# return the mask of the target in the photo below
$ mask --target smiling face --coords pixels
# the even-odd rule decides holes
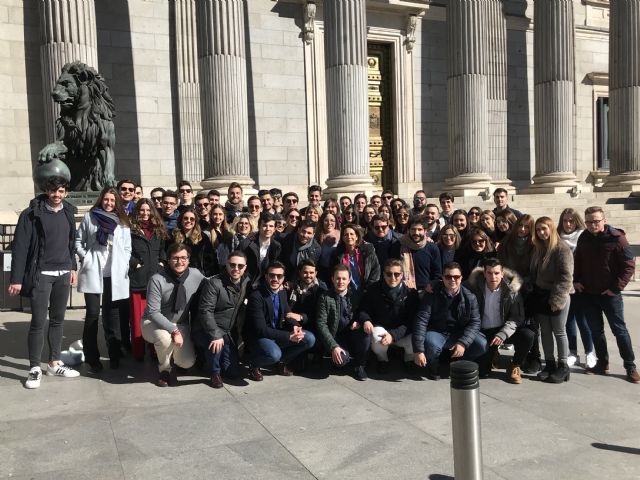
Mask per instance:
[[[373,232],[375,236],[379,238],[383,238],[387,235],[388,231],[388,222],[384,220],[375,220],[373,226]]]
[[[318,211],[314,208],[310,209],[308,209],[306,213],[306,219],[310,220],[317,223],[319,220],[320,215],[319,215]]]
[[[265,275],[266,280],[268,285],[272,292],[275,292],[279,291],[282,284],[284,280],[284,270],[278,267],[274,267],[269,269]]]
[[[348,250],[352,250],[357,246],[358,236],[353,228],[345,228],[342,232],[342,239],[344,243]]]
[[[314,230],[312,227],[308,226],[309,227],[300,228],[297,233],[298,241],[301,245],[305,245],[311,241],[313,239],[314,235]]]
[[[260,237],[264,240],[270,239],[275,232],[275,221],[271,220],[261,222],[259,226],[260,232]]]
[[[494,231],[495,227],[493,217],[487,214],[483,214],[480,219],[481,226],[491,231]]]
[[[251,215],[251,216],[256,218],[260,216],[261,210],[261,203],[259,199],[253,199],[248,202],[248,210]]]
[[[274,204],[273,199],[270,194],[264,194],[260,199],[263,211],[272,211],[273,206]]]
[[[66,187],[61,187],[57,189],[47,191],[47,196],[49,204],[53,207],[56,208],[60,206],[66,196]]]
[[[238,187],[235,187],[228,189],[228,200],[231,204],[236,205],[242,202],[243,195],[242,190],[242,189]]]
[[[236,229],[237,233],[238,233],[245,236],[249,234],[251,231],[251,225],[248,219],[244,218],[240,218],[236,224]]]
[[[355,202],[356,209],[358,213],[362,213],[366,205],[366,199],[362,197],[359,197]]]
[[[164,196],[162,202],[162,206],[164,215],[169,216],[173,215],[177,207],[177,199],[171,196]]]
[[[142,204],[139,209],[138,212],[138,220],[145,222],[149,220],[151,216],[151,210],[150,206],[146,204]]]
[[[402,268],[399,266],[390,266],[385,269],[383,274],[385,283],[391,288],[395,288],[402,283],[403,275]]]
[[[133,198],[136,203],[143,195],[143,190],[141,186],[136,186],[134,192],[134,196]]]
[[[480,253],[484,251],[486,247],[486,241],[482,236],[478,235],[473,235],[472,239],[471,240],[471,246],[472,248],[475,252]]]
[[[316,268],[311,266],[304,266],[300,272],[300,277],[304,285],[308,286],[314,283],[316,278],[317,274]]]
[[[225,216],[224,210],[222,207],[218,206],[211,211],[210,218],[211,223],[215,228],[219,227],[223,224]]]
[[[292,229],[298,228],[297,227],[297,226],[300,220],[301,216],[298,211],[292,211],[290,212],[289,212],[286,219],[288,226]]]
[[[544,223],[538,223],[535,227],[537,237],[541,240],[545,242],[549,240],[551,232],[549,226]]]
[[[232,281],[236,283],[240,280],[245,271],[246,265],[246,259],[242,257],[236,256],[232,256],[228,258],[226,268],[227,272]]]
[[[126,204],[134,199],[135,187],[133,183],[124,182],[120,187],[120,194],[122,201]]]
[[[415,223],[411,225],[409,230],[409,234],[412,241],[416,243],[420,243],[425,240],[426,231],[423,225],[419,223]]]
[[[185,233],[190,231],[194,228],[196,221],[196,217],[194,213],[190,212],[185,212],[182,217],[181,221],[181,225],[182,229]]]
[[[341,294],[347,291],[350,281],[350,275],[348,271],[340,270],[334,272],[332,276],[332,282],[334,289],[337,293]]]
[[[467,225],[467,219],[464,215],[460,214],[456,214],[452,220],[452,224],[459,230],[457,231],[463,231],[466,229]]]
[[[441,210],[442,208],[443,213],[448,214],[452,213],[453,207],[453,201],[449,199],[444,198],[440,200]]]
[[[503,192],[499,192],[494,195],[494,202],[496,206],[500,211],[508,206],[508,198],[507,194]]]
[[[104,195],[104,196],[102,200],[102,209],[106,212],[112,212],[115,210],[116,202],[115,195],[109,192]]]
[[[311,206],[317,206],[320,204],[321,198],[321,192],[316,190],[314,190],[308,194],[308,199],[310,207]]]
[[[331,214],[327,214],[323,220],[323,227],[324,233],[329,233],[333,231],[336,227],[336,218],[335,216]]]

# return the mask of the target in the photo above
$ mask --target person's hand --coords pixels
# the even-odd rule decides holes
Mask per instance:
[[[427,361],[426,356],[423,352],[416,352],[418,353],[414,353],[414,362],[417,366],[422,367],[426,366],[427,365]]]
[[[365,333],[370,334],[374,331],[373,330],[374,327],[371,321],[368,320],[363,323],[363,329]]]
[[[75,271],[71,271],[70,274],[70,284],[71,286],[75,286],[77,281],[77,272]]]
[[[179,330],[176,330],[172,335],[172,339],[176,346],[178,347],[182,347],[184,340]]]
[[[337,365],[341,365],[342,363],[342,355],[347,352],[345,352],[341,347],[335,347],[332,351],[332,359],[333,363]]]
[[[393,342],[393,338],[391,334],[387,332],[384,334],[379,336],[380,340],[380,343],[385,346],[391,345]]]
[[[432,294],[433,292],[433,286],[430,282],[424,289],[427,293]]]
[[[304,333],[301,328],[296,326],[292,332],[289,338],[290,341],[294,343],[298,343],[304,339]]]
[[[574,282],[574,288],[576,291],[576,292],[580,293],[584,291],[584,285],[579,282]]]
[[[301,322],[302,320],[302,315],[296,313],[291,312],[287,313],[285,318],[293,319],[294,320],[298,322]]]
[[[215,354],[219,353],[222,349],[224,345],[224,339],[219,339],[215,340],[215,339],[210,342],[208,349],[212,351]]]
[[[601,295],[605,295],[613,297],[617,295],[612,291],[609,288],[601,293]]]
[[[351,324],[350,329],[353,330],[358,330],[356,329],[360,328],[360,324],[357,322],[355,321]]]
[[[463,356],[466,350],[465,346],[459,343],[455,343],[453,347],[450,348],[452,358],[459,358]]]
[[[433,239],[431,237],[427,236],[426,235],[425,239],[427,243],[434,243]]]
[[[10,284],[8,288],[8,292],[10,296],[15,296],[20,294],[22,286],[22,284]]]
[[[498,336],[494,336],[490,343],[490,346],[498,346],[503,345],[504,341],[499,337]]]

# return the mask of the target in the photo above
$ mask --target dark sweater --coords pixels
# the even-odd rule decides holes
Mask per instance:
[[[43,229],[46,233],[45,238],[45,243],[42,261],[40,267],[40,271],[70,271],[72,266],[71,256],[60,254],[68,250],[69,237],[71,228],[66,215],[64,209],[54,212],[45,207],[42,211],[41,220]]]

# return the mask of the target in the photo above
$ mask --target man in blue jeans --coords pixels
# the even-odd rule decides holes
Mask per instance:
[[[248,300],[243,335],[246,343],[250,349],[250,367],[249,378],[260,382],[263,378],[260,368],[278,364],[280,373],[286,376],[292,375],[294,368],[302,366],[302,355],[315,345],[315,336],[310,332],[302,329],[301,324],[302,316],[292,312],[288,304],[286,290],[282,289],[285,273],[285,267],[281,262],[275,261],[268,266],[263,280],[257,289],[250,294]]]
[[[481,321],[477,299],[473,293],[461,284],[462,280],[461,268],[459,264],[452,262],[444,266],[443,280],[434,285],[432,293],[426,293],[417,315],[412,338],[415,363],[420,367],[427,367],[427,377],[432,380],[439,380],[439,362],[442,352],[446,350],[450,353],[451,358],[455,360],[463,358],[467,360],[475,360],[486,352],[486,339],[480,331]]]
[[[624,320],[623,302],[621,293],[635,273],[635,261],[624,232],[607,224],[604,212],[601,207],[594,206],[585,209],[585,222],[587,230],[580,235],[575,251],[574,272],[574,289],[582,295],[584,311],[591,331],[598,360],[595,366],[584,371],[588,374],[597,374],[606,375],[609,371],[609,359],[603,319],[604,314],[615,337],[627,374],[627,380],[633,383],[640,383],[640,375],[636,369],[635,358],[629,333]]]

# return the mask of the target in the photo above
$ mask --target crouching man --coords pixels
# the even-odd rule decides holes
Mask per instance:
[[[419,299],[417,290],[408,288],[403,281],[402,261],[396,259],[388,259],[385,263],[383,269],[383,279],[377,282],[367,289],[362,300],[358,317],[358,321],[362,324],[364,332],[370,336],[371,349],[378,359],[378,373],[387,373],[389,369],[388,349],[390,345],[395,345],[404,349],[404,362],[411,362],[413,358],[413,351],[411,345],[411,324],[416,316],[419,305]]]
[[[260,368],[278,364],[281,375],[292,376],[294,369],[303,367],[303,354],[315,345],[315,336],[301,327],[302,315],[292,312],[287,301],[287,292],[282,288],[285,274],[285,266],[276,260],[268,266],[263,280],[258,289],[249,294],[243,332],[243,336],[250,349],[250,364],[249,378],[255,381],[262,381],[263,377]]]
[[[187,369],[195,363],[195,353],[190,334],[191,311],[194,305],[197,307],[197,297],[203,277],[198,269],[189,267],[190,248],[183,244],[175,244],[170,246],[167,252],[168,266],[151,277],[147,289],[147,304],[142,319],[142,334],[145,340],[154,344],[159,364],[159,377],[157,385],[163,387],[176,385],[175,370],[172,370],[171,360],[176,366]]]
[[[238,344],[239,336],[238,326],[244,318],[244,304],[250,281],[246,274],[247,256],[242,251],[234,251],[228,257],[225,270],[221,273],[204,280],[199,305],[199,318],[194,327],[193,337],[198,345],[206,350],[207,359],[211,370],[211,387],[216,388],[223,388],[222,375],[233,380],[239,376]]]
[[[532,346],[535,338],[535,332],[524,325],[524,309],[522,296],[519,291],[522,285],[522,281],[518,274],[504,267],[498,258],[489,258],[484,260],[482,266],[474,269],[469,278],[467,284],[478,300],[481,319],[481,331],[490,344],[488,350],[480,360],[480,376],[487,376],[491,369],[494,357],[498,354],[498,348],[507,341],[514,345],[514,354],[507,372],[508,381],[515,384],[521,384],[521,365]]]
[[[471,291],[462,285],[461,266],[453,261],[444,266],[443,280],[435,284],[432,293],[427,292],[422,301],[415,323],[412,337],[415,363],[420,367],[427,366],[427,378],[439,381],[439,362],[443,350],[449,350],[451,359],[477,360],[486,350],[486,339],[480,332],[480,317],[477,299]]]

